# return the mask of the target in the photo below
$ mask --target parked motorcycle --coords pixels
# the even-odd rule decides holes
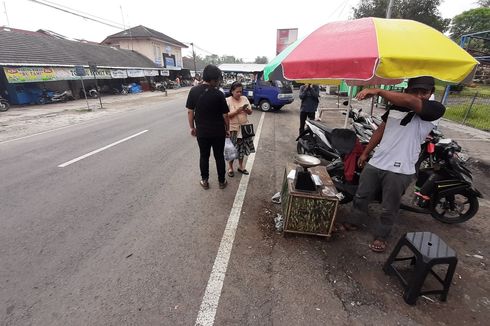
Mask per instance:
[[[165,82],[155,82],[151,83],[151,91],[159,91],[167,93]]]
[[[39,103],[42,104],[54,103],[59,102],[65,102],[69,100],[73,100],[75,99],[71,91],[69,90],[64,91],[60,93],[55,91],[43,90],[43,91],[39,99]]]
[[[334,130],[342,130],[340,129],[333,129],[329,128],[323,123],[316,121],[307,119],[305,123],[305,128],[296,139],[297,143],[297,150],[298,154],[306,154],[329,161],[332,161],[340,158],[341,154],[336,148],[338,144],[334,144],[333,141],[337,141],[339,137],[333,137]]]
[[[7,100],[0,96],[0,112],[4,112],[8,110],[9,110],[10,106],[9,102]]]
[[[122,83],[121,88],[120,94],[126,95],[130,93],[131,93],[131,85],[127,85],[123,84]]]
[[[89,98],[93,98],[95,99],[99,97],[99,92],[96,88],[95,86],[90,86],[85,89],[86,97]],[[80,98],[85,98],[84,90],[83,88],[81,89],[79,94]]]
[[[447,224],[460,223],[468,220],[476,214],[479,208],[478,198],[483,197],[473,184],[471,171],[466,167],[464,162],[459,155],[461,148],[455,141],[433,137],[428,140],[433,146],[429,145],[425,146],[427,152],[420,156],[420,162],[429,160],[429,164],[424,167],[419,164],[420,168],[417,173],[415,195],[413,205],[402,204],[399,208],[419,213],[429,214],[437,220]],[[344,166],[342,160],[336,160],[326,167],[336,188],[342,195],[341,203],[346,203],[352,200],[357,189],[359,177],[354,178],[352,183],[347,182],[344,175]],[[357,176],[362,172],[357,167],[355,172]],[[377,199],[381,199],[381,194],[378,194]]]

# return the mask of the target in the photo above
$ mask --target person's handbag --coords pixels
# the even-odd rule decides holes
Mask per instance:
[[[243,124],[245,125],[241,125],[241,132],[242,138],[250,138],[255,136],[254,128],[253,124]]]

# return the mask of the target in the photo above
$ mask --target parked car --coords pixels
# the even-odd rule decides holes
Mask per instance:
[[[265,81],[263,78],[263,69],[266,65],[252,64],[225,64],[218,66],[223,72],[241,74],[249,74],[255,77],[248,82],[243,82],[243,95],[247,97],[253,105],[254,105],[264,112],[280,110],[284,105],[292,103],[294,99],[293,91],[291,83],[287,81],[281,81],[277,80],[273,81]],[[223,87],[225,95],[229,95],[230,84],[226,83]]]

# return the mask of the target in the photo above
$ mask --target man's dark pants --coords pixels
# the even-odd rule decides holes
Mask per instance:
[[[218,181],[221,183],[225,181],[225,168],[224,151],[225,137],[211,137],[213,138],[198,137],[197,140],[199,146],[200,152],[200,166],[201,176],[202,180],[209,180],[209,160],[211,148],[213,149],[213,153],[216,163],[218,177]]]
[[[369,164],[366,164],[360,177],[359,186],[355,195],[353,205],[353,212],[345,221],[357,225],[363,224],[363,219],[367,218],[368,206],[369,202],[375,199],[376,194],[382,191],[382,212],[379,219],[375,223],[374,235],[376,239],[386,240],[391,232],[392,227],[398,216],[401,198],[412,180],[413,175],[408,175],[396,173],[376,168]]]
[[[309,118],[310,120],[314,120],[315,118],[315,112],[305,112],[301,111],[300,114],[300,126],[299,131],[301,134],[304,130],[306,119]]]

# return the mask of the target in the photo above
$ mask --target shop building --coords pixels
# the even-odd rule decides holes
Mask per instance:
[[[100,44],[136,51],[148,58],[157,66],[166,68],[170,71],[171,77],[183,68],[182,53],[182,48],[187,48],[186,45],[162,33],[144,26],[140,25],[109,36]]]
[[[169,77],[169,70],[156,64],[145,56],[135,51],[109,46],[92,43],[69,40],[57,35],[51,34],[41,31],[35,32],[3,27],[0,30],[0,42],[2,46],[0,53],[0,94],[14,104],[33,104],[38,102],[41,93],[45,90],[58,91],[71,90],[76,98],[80,94],[81,84],[80,78],[84,78],[85,87],[92,87],[97,82],[100,88],[117,88],[124,84],[137,82],[143,86],[153,79]],[[86,75],[82,77],[77,75],[75,70],[76,66],[83,66]],[[95,66],[96,70],[90,69],[90,65]]]

